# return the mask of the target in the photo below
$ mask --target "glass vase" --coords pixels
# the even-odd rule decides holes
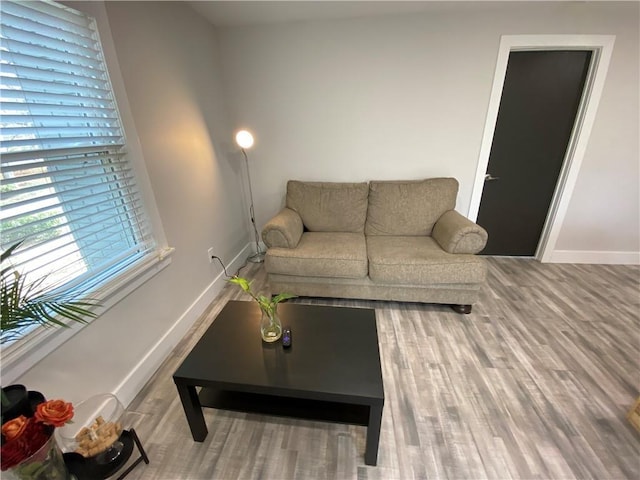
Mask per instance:
[[[260,328],[262,340],[267,343],[271,343],[277,341],[282,336],[282,326],[277,311],[277,304],[270,310],[261,309],[262,313]]]
[[[8,470],[9,478],[20,480],[70,480],[71,478],[65,465],[62,452],[56,442],[54,435],[51,436],[40,449],[14,467]]]

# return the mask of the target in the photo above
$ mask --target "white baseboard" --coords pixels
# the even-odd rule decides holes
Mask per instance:
[[[565,263],[588,264],[613,264],[636,265],[640,265],[640,252],[608,251],[584,251],[562,250],[555,250],[547,261],[549,263]]]
[[[222,290],[226,283],[225,272],[221,272],[205,289],[162,337],[133,368],[113,392],[126,408],[140,391],[190,328]],[[228,272],[234,272],[238,270],[252,252],[248,244],[226,267]]]

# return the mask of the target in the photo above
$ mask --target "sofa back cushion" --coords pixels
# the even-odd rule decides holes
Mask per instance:
[[[453,178],[433,178],[419,181],[372,181],[369,185],[369,204],[365,230],[365,235],[431,235],[434,224],[444,213],[455,208],[458,186],[457,180]]]
[[[367,212],[367,201],[369,190],[367,183],[304,182],[291,179],[287,184],[286,206],[299,214],[306,230],[313,232],[342,232],[363,233]]]

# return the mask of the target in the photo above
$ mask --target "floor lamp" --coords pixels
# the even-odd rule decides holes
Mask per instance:
[[[241,149],[243,155],[245,160],[247,178],[249,187],[250,199],[251,200],[249,213],[254,232],[254,236],[256,248],[256,253],[248,258],[249,261],[253,263],[260,263],[264,261],[265,254],[260,250],[259,239],[260,239],[255,222],[254,205],[252,190],[250,173],[248,159],[245,149],[249,148],[253,145],[254,141],[252,134],[244,129],[237,132],[235,138],[236,142]]]

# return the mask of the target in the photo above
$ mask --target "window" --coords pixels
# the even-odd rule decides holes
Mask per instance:
[[[108,288],[155,255],[156,247],[127,153],[124,133],[104,59],[95,20],[73,9],[51,2],[16,2],[3,0],[0,4],[1,41],[0,52],[0,182],[1,186],[0,207],[1,246],[3,251],[18,241],[24,242],[12,259],[19,271],[35,278],[45,276],[51,288],[75,288],[82,292]]]

